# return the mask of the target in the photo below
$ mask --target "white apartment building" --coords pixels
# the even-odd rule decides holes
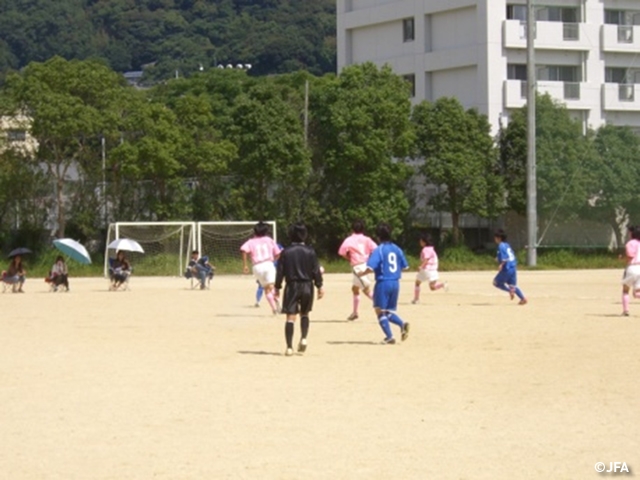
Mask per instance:
[[[526,44],[526,0],[337,0],[338,69],[368,61],[381,65],[388,64],[413,85],[415,102],[447,96],[457,97],[466,108],[474,107],[486,115],[496,131],[500,121],[507,122],[510,112],[525,105],[527,89]],[[565,104],[574,116],[595,129],[605,123],[630,126],[640,131],[640,0],[535,0],[536,18],[536,56],[537,88]]]

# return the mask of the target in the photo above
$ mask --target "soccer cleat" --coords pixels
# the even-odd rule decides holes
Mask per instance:
[[[402,329],[401,338],[402,341],[405,341],[408,337],[410,328],[410,324],[408,322],[404,322]]]
[[[523,299],[519,301],[518,305],[526,305],[528,303],[527,299]]]
[[[358,318],[358,314],[356,313],[352,313],[347,319],[347,320],[352,321],[357,319]]]
[[[278,315],[280,313],[279,310],[275,309],[273,309],[272,312],[273,315]]]
[[[510,287],[509,292],[510,300],[513,300],[515,297],[515,289],[511,288]]]
[[[285,352],[285,356],[293,356],[294,353],[292,348],[287,348]]]
[[[413,304],[418,304],[418,301],[420,300],[414,299],[410,302]]]
[[[622,313],[622,316],[628,317],[630,315],[628,311],[626,311]]]
[[[307,345],[307,340],[306,338],[302,338],[299,343],[298,346],[298,352],[303,353],[306,351]]]
[[[395,339],[393,338],[386,338],[380,343],[391,345],[396,343]]]
[[[259,306],[260,306],[258,302],[257,301],[254,305],[255,308],[259,308]]]

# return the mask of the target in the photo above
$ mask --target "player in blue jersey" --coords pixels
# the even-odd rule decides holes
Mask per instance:
[[[407,339],[409,332],[409,323],[403,320],[396,314],[400,282],[403,270],[408,268],[408,263],[402,249],[391,241],[391,227],[386,223],[380,223],[375,230],[380,243],[368,258],[366,271],[358,272],[360,276],[373,272],[376,280],[373,297],[374,308],[380,325],[385,335],[383,343],[388,344],[395,344],[390,324],[391,323],[400,326],[402,342]]]
[[[517,286],[517,261],[513,251],[509,244],[506,242],[507,236],[503,229],[498,229],[494,235],[494,242],[498,245],[497,256],[496,258],[499,264],[498,272],[493,281],[493,286],[509,293],[511,300],[516,296],[520,299],[519,305],[524,305],[528,302],[523,293]]]

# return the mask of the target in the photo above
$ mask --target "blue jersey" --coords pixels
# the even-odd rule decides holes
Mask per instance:
[[[498,245],[497,258],[498,263],[502,263],[505,262],[504,269],[509,270],[516,270],[517,261],[513,251],[509,244],[506,242],[502,242]]]
[[[371,268],[374,272],[376,281],[399,281],[402,275],[402,270],[408,267],[408,264],[402,249],[393,243],[389,242],[385,242],[380,244],[371,254],[367,262],[367,267]]]

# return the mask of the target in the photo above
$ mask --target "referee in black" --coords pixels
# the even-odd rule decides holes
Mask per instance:
[[[318,289],[318,300],[324,296],[323,285],[323,280],[317,256],[315,250],[304,243],[307,237],[307,229],[304,223],[299,222],[289,227],[289,236],[292,244],[284,249],[279,258],[275,286],[277,293],[281,289],[283,280],[287,280],[282,303],[282,312],[286,314],[285,335],[287,347],[284,355],[293,356],[293,346],[294,324],[297,315],[300,314],[301,324],[301,337],[298,347],[298,352],[303,353],[307,347],[307,337],[309,329],[309,313],[312,309],[314,298],[314,284]]]

